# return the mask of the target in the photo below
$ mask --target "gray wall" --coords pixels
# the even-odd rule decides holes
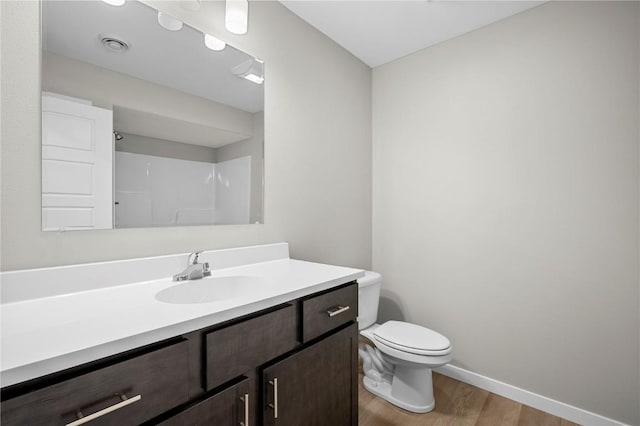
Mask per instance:
[[[455,365],[630,424],[640,424],[639,403],[639,138],[639,11],[637,2],[551,2],[373,70],[373,268],[383,274],[383,316],[400,316],[442,332],[452,340]]]
[[[283,241],[289,241],[293,257],[357,267],[370,267],[371,239],[371,69],[276,2],[251,2],[248,35],[234,36],[224,30],[224,2],[204,2],[201,12],[190,12],[171,2],[157,2],[157,6],[198,28],[224,39],[234,46],[265,60],[266,69],[265,102],[265,225],[251,225],[133,229],[44,233],[40,231],[40,97],[39,8],[37,2],[1,1],[2,64],[0,72],[2,121],[1,198],[1,269],[8,270],[146,256]],[[331,173],[327,173],[327,164],[332,164]]]

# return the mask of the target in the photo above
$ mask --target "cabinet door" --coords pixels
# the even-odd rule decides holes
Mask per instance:
[[[249,426],[255,424],[250,407],[253,403],[253,396],[250,391],[249,380],[245,380],[187,408],[176,415],[159,424],[159,426],[203,426],[207,425],[226,426]]]
[[[301,425],[310,426],[314,425],[325,426],[357,425],[357,325],[352,325],[320,341],[263,370],[263,417],[265,425],[277,425],[292,426]]]

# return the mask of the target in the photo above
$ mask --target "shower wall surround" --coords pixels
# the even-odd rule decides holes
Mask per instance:
[[[116,151],[115,156],[115,228],[158,226],[170,226],[216,224],[249,224],[251,185],[251,158],[247,156],[231,160],[214,163],[201,162]]]

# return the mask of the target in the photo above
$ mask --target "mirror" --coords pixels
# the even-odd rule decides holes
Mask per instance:
[[[195,225],[261,223],[263,219],[264,65],[262,61],[182,23],[137,1],[129,0],[120,7],[101,1],[43,1],[42,7],[42,230],[68,230]]]

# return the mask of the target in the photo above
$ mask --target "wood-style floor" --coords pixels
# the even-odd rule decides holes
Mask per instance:
[[[423,414],[416,414],[405,411],[368,392],[362,385],[362,375],[359,375],[359,426],[510,426],[572,426],[576,424],[489,392],[436,373],[434,373],[433,378],[436,406],[432,412]]]

